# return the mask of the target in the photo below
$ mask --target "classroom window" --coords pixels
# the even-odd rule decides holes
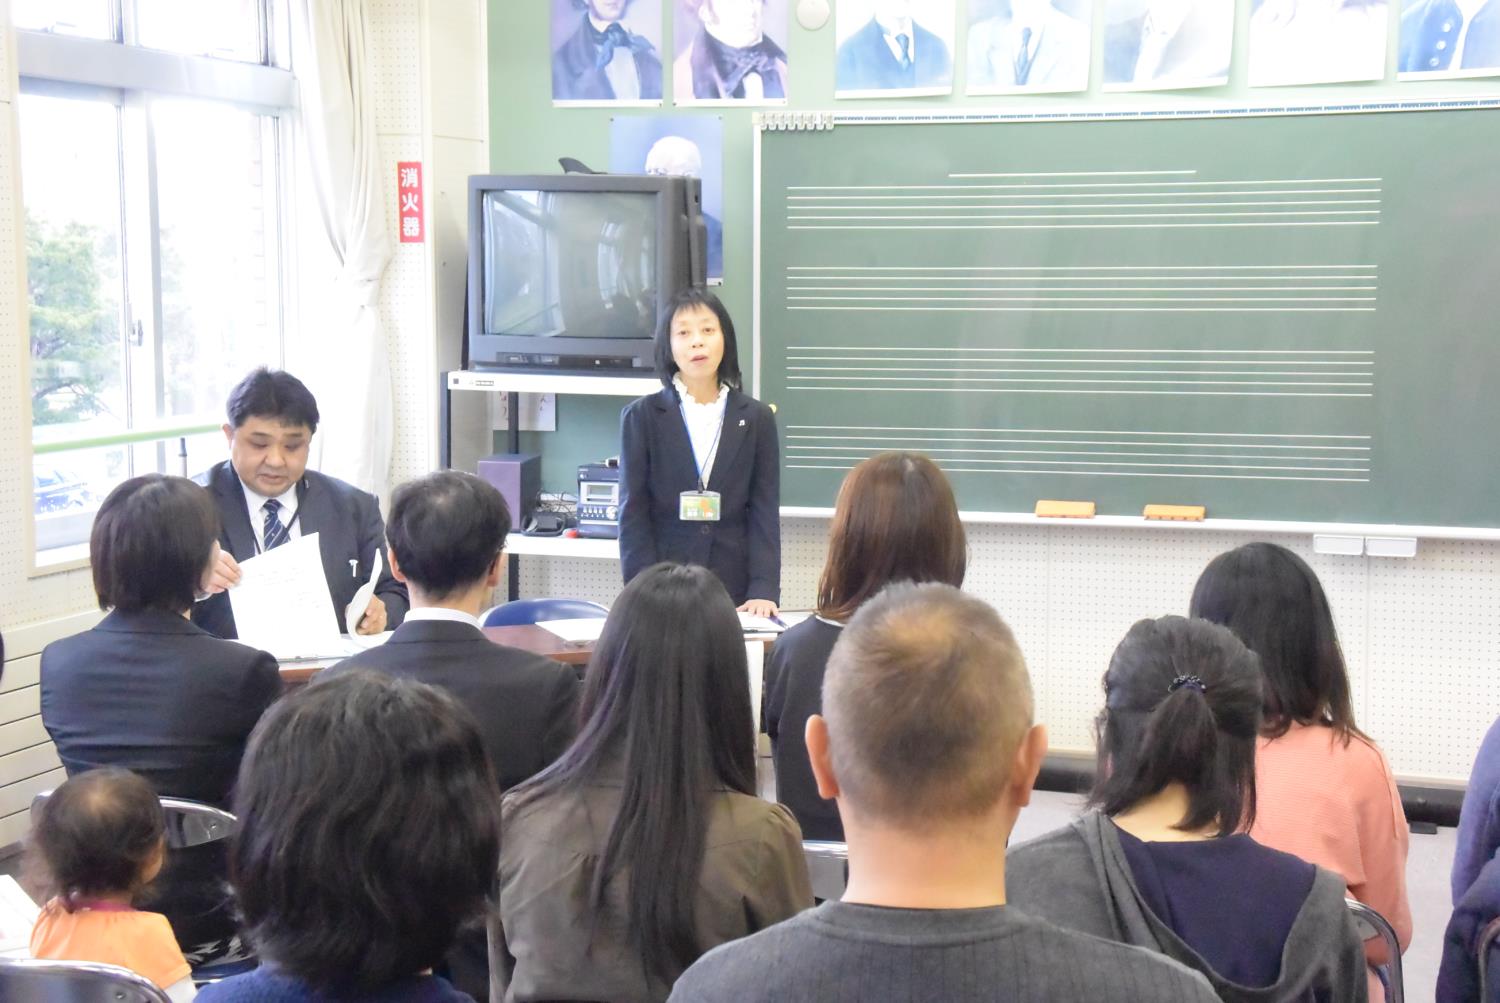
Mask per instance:
[[[291,94],[268,31],[274,0],[174,3],[163,0],[125,0],[95,5],[49,1],[50,23],[22,4],[15,8],[18,27],[36,25],[38,75],[26,75],[28,31],[17,32],[24,76],[17,104],[30,318],[30,371],[33,417],[33,514],[39,565],[78,556],[100,502],[119,481],[147,471],[196,474],[223,457],[222,409],[227,390],[255,365],[282,365],[285,291],[283,121],[276,95]],[[131,87],[102,87],[88,60],[104,39],[73,42],[57,37],[81,25],[82,13],[102,6],[121,53],[174,47],[200,55],[149,57],[163,86],[143,88],[140,69],[123,74]],[[231,80],[190,72],[192,60],[231,58],[265,64]],[[209,79],[216,93],[184,93],[181,80]],[[187,7],[213,9],[216,18],[186,17]],[[67,80],[74,44],[80,79]],[[185,24],[160,26],[176,11]]]
[[[116,33],[113,5],[109,0],[11,0],[12,19],[15,27],[51,33],[101,39],[113,39]]]

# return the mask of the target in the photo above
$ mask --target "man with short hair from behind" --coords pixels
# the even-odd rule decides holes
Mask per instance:
[[[671,1000],[784,1003],[933,999],[965,1001],[1134,1001],[1210,1003],[1217,999],[1204,978],[1163,957],[1062,929],[1005,906],[1005,847],[1021,807],[1026,806],[1046,748],[1045,730],[1032,722],[1032,696],[1024,660],[1011,632],[991,607],[945,584],[893,585],[864,605],[847,626],[830,657],[823,693],[823,714],[808,720],[806,739],[820,793],[837,801],[849,848],[849,880],[842,898],[706,954],[677,981]]]
[[[345,660],[327,672],[337,674],[352,669],[371,669],[437,686],[454,695],[476,717],[502,793],[550,765],[566,749],[575,734],[580,685],[572,667],[492,641],[482,633],[479,617],[500,580],[504,563],[503,549],[512,522],[504,499],[495,487],[475,475],[451,470],[433,473],[400,485],[393,493],[386,530],[392,571],[409,589],[412,607],[388,641]],[[486,938],[483,929],[461,935],[450,957],[450,978],[462,989],[483,999],[489,990]]]

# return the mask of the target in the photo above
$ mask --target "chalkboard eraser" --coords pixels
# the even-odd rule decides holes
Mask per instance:
[[[1035,515],[1039,517],[1058,518],[1094,518],[1096,510],[1096,503],[1089,501],[1040,500],[1036,503]]]
[[[1161,504],[1149,504],[1144,507],[1143,517],[1149,520],[1178,521],[1203,521],[1206,516],[1206,508],[1202,506],[1169,505]]]

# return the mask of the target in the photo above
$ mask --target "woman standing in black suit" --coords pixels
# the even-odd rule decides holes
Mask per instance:
[[[689,288],[673,299],[656,334],[656,364],[664,389],[633,401],[622,413],[620,552],[625,582],[658,561],[698,564],[713,570],[742,612],[771,617],[778,613],[780,568],[778,434],[772,409],[743,393],[733,321],[717,297],[701,288]]]

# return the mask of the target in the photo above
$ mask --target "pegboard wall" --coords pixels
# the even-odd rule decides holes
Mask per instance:
[[[1253,536],[1233,533],[980,524],[968,526],[969,560],[965,589],[994,605],[1016,633],[1031,671],[1039,720],[1048,726],[1052,747],[1060,751],[1092,750],[1092,722],[1102,703],[1101,680],[1114,647],[1136,619],[1186,612],[1196,576],[1213,556],[1256,538],[1282,544],[1306,559],[1320,577],[1331,604],[1351,676],[1357,721],[1378,741],[1400,777],[1464,783],[1481,739],[1500,708],[1500,543],[1423,541],[1412,560],[1314,555],[1309,536]],[[609,604],[621,588],[617,561],[522,557],[521,595],[583,598]],[[820,519],[783,519],[783,605],[790,609],[811,607],[826,551],[828,521]]]

